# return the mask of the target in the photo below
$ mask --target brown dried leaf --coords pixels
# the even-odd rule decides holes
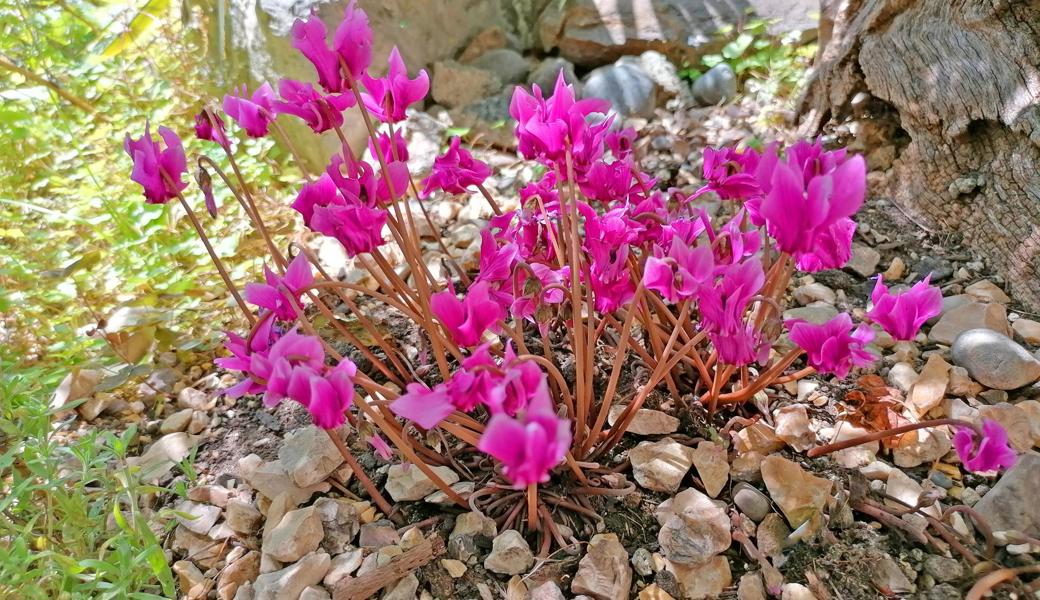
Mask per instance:
[[[900,413],[905,405],[900,390],[886,385],[885,381],[877,374],[861,376],[856,382],[858,389],[848,392],[845,397],[845,402],[855,408],[848,417],[851,423],[871,431],[885,431],[911,422]],[[883,439],[882,444],[887,448],[901,447],[913,443],[916,439],[916,431]]]

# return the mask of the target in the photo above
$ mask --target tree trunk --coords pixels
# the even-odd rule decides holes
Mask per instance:
[[[840,3],[822,0],[821,46],[815,70],[799,108],[803,134],[819,134],[827,124],[845,123],[873,168],[886,171],[882,188],[909,217],[931,230],[959,234],[967,246],[1005,278],[1019,303],[1040,310],[1040,0],[844,0]]]

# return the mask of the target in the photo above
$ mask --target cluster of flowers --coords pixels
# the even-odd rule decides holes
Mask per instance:
[[[630,306],[642,288],[654,294],[657,304],[682,305],[711,344],[719,365],[769,364],[780,330],[755,318],[778,292],[767,284],[791,262],[807,273],[842,267],[849,260],[855,224],[850,218],[864,202],[866,169],[862,157],[824,149],[820,143],[800,142],[785,150],[774,144],[761,150],[705,149],[703,188],[691,195],[655,189],[656,180],[640,170],[633,154],[634,130],[616,128],[605,100],[577,99],[561,73],[549,98],[539,89],[516,88],[510,106],[521,156],[545,166],[543,176],[520,190],[520,208],[495,216],[481,233],[479,272],[460,300],[451,282],[428,299],[430,310],[457,346],[468,351],[457,370],[436,387],[414,382],[389,408],[424,429],[433,428],[455,411],[485,410],[490,417],[477,447],[502,462],[504,475],[517,486],[545,481],[571,448],[573,415],[558,417],[545,373],[536,362],[519,357],[507,343],[503,358],[496,360],[485,340],[509,319],[534,324],[544,336],[554,323],[566,323],[581,306],[566,306],[579,284],[590,290],[591,309],[604,316]],[[329,46],[327,27],[315,16],[293,26],[293,44],[316,68],[320,88],[290,79],[279,82],[277,96],[270,84],[224,96],[223,112],[252,137],[264,137],[279,113],[300,118],[317,134],[341,126],[344,110],[361,103],[368,114],[390,127],[369,144],[378,169],[345,148],[318,178],[302,187],[292,206],[311,230],[339,240],[350,256],[373,252],[383,243],[389,208],[410,187],[405,140],[391,126],[405,118],[405,109],[425,97],[430,81],[424,70],[411,79],[396,47],[390,54],[386,77],[370,77],[372,35],[365,13],[351,3]],[[331,428],[342,424],[353,400],[356,365],[347,359],[328,367],[321,339],[296,332],[302,293],[314,279],[302,254],[279,276],[268,270],[265,284],[248,285],[245,298],[260,309],[260,321],[247,340],[229,333],[229,356],[217,364],[247,375],[229,394],[263,394],[268,406],[287,398],[306,406],[319,426]],[[841,377],[876,360],[866,348],[875,335],[871,327],[842,314],[823,324],[787,321],[788,336],[816,371]],[[180,139],[167,128],[158,129],[166,149],[149,135],[124,143],[134,163],[132,179],[141,184],[149,203],[164,203],[182,194],[186,164]],[[924,322],[941,311],[941,293],[926,280],[895,294],[878,277],[867,318],[898,340],[913,339]],[[483,184],[492,169],[465,150],[456,137],[423,182],[422,195],[467,193]],[[196,117],[195,135],[231,150],[223,117],[206,109]],[[725,223],[713,218],[694,200],[708,192],[741,204]],[[989,456],[1002,446],[988,428],[977,455]],[[970,433],[958,434],[957,448],[970,460],[976,439]],[[560,243],[568,226],[572,244]]]
[[[477,448],[497,459],[503,464],[503,474],[518,487],[546,481],[550,470],[562,461],[571,443],[570,423],[556,415],[545,373],[535,363],[517,358],[511,346],[507,345],[501,366],[496,364],[486,343],[477,348],[464,360],[449,381],[431,388],[421,383],[409,383],[406,393],[390,404],[390,408],[395,414],[411,420],[424,429],[432,429],[454,411],[470,412],[481,406],[491,415]]]

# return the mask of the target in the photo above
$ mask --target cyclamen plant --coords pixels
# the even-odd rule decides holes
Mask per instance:
[[[618,128],[605,100],[579,99],[560,74],[552,92],[517,88],[510,105],[521,156],[542,166],[544,175],[519,189],[520,206],[507,210],[482,186],[492,170],[454,140],[418,186],[407,169],[408,150],[398,125],[427,93],[430,81],[424,70],[411,78],[396,48],[390,54],[385,77],[370,76],[372,35],[365,12],[351,4],[330,43],[325,25],[314,16],[293,26],[293,45],[315,66],[319,86],[290,80],[237,92],[223,99],[223,117],[207,106],[196,119],[196,134],[225,150],[238,186],[212,161],[202,156],[197,178],[213,210],[208,171],[218,172],[266,242],[274,267],[265,269],[265,282],[246,285],[244,299],[228,276],[184,195],[187,166],[181,142],[170,129],[159,128],[166,150],[148,134],[125,145],[148,203],[181,202],[250,326],[244,336],[229,332],[228,356],[216,364],[244,375],[228,395],[262,394],[267,407],[288,399],[300,403],[331,437],[369,495],[389,515],[392,507],[358,464],[339,432],[347,422],[385,458],[394,452],[420,469],[452,502],[484,510],[506,528],[523,522],[540,533],[543,553],[553,541],[565,545],[560,523],[597,516],[588,496],[625,493],[607,485],[605,461],[650,395],[662,387],[688,411],[687,396],[709,413],[743,404],[767,388],[819,372],[840,377],[873,363],[871,322],[901,341],[914,338],[923,323],[941,309],[941,294],[925,280],[904,293],[892,293],[879,276],[865,324],[844,313],[823,324],[782,320],[784,295],[793,272],[840,268],[850,259],[855,214],[865,199],[864,159],[808,141],[784,148],[704,150],[704,187],[688,197],[676,190],[661,191],[636,161],[633,130]],[[235,162],[225,116],[252,138],[275,133],[288,143],[277,122],[281,114],[303,120],[314,132],[335,131],[343,146],[324,172],[303,184],[292,206],[310,231],[335,239],[379,284],[375,290],[329,278],[307,246],[290,244],[291,258],[275,243]],[[438,281],[425,263],[417,223],[431,220],[421,200],[435,194],[467,195],[481,193],[494,215],[482,230],[478,270],[467,273],[443,245],[455,277]],[[1005,436],[995,423],[957,434],[956,446],[969,469],[1009,465]],[[413,322],[425,344],[417,356],[409,356],[395,339],[386,339],[365,309],[379,303]],[[374,163],[363,160],[341,131],[345,108],[359,107]],[[430,467],[448,465],[480,484],[466,499]],[[735,205],[729,219],[712,218],[697,198],[710,192]],[[334,315],[333,306],[352,315],[375,341],[367,346]],[[650,374],[630,388],[620,383],[624,369],[633,359],[647,366]],[[410,275],[395,271],[384,250],[390,242],[399,246]],[[324,339],[315,331],[314,316],[323,315],[342,340]],[[339,351],[345,341],[364,368]],[[608,425],[608,414],[619,405],[619,417]]]

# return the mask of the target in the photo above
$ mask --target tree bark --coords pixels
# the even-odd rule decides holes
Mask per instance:
[[[822,22],[818,61],[798,110],[803,134],[819,134],[828,124],[845,123],[868,155],[868,163],[886,173],[882,188],[907,215],[927,228],[960,235],[967,246],[1005,278],[1018,303],[1040,310],[1040,0],[823,0]]]

